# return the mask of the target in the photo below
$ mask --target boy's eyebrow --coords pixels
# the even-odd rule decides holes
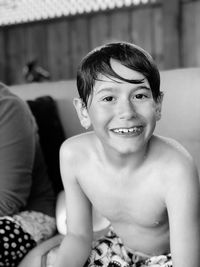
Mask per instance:
[[[117,89],[118,88],[110,87],[104,87],[102,88],[101,88],[97,91],[95,92],[97,95],[103,92],[107,92],[116,91]],[[151,88],[149,86],[143,85],[138,85],[138,87],[134,88],[134,91],[138,90],[143,89],[150,91],[151,91]]]
[[[150,90],[151,92],[151,88],[149,86],[143,85],[139,85],[136,89],[136,90],[139,89],[143,89]]]
[[[111,92],[109,91],[115,91],[117,90],[111,87],[104,87],[106,88],[101,88],[97,91],[94,93],[98,94],[104,92],[109,92],[107,91]]]

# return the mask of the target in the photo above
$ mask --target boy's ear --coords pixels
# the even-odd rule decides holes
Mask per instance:
[[[86,107],[82,100],[83,99],[78,98],[74,98],[73,103],[79,118],[81,125],[87,130],[91,125],[91,121]]]
[[[161,92],[159,97],[158,98],[156,102],[156,119],[158,122],[161,118],[161,112],[162,108],[163,96],[164,96],[163,92]]]

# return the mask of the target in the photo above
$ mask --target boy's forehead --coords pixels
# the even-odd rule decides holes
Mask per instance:
[[[120,62],[111,58],[110,63],[113,70],[115,72],[120,76],[123,78],[130,80],[144,79],[145,78],[143,74],[139,72],[125,66]]]
[[[111,58],[110,62],[112,70],[119,76],[125,79],[130,80],[143,80],[144,78],[144,82],[147,81],[147,80],[142,73],[139,72],[129,68],[125,66],[120,62]],[[95,85],[99,83],[112,82],[118,82],[122,83],[124,81],[119,78],[112,76],[100,73],[99,73],[96,80]]]
[[[134,70],[131,69],[123,65],[119,62],[113,59],[111,59],[111,66],[114,72],[121,77],[128,80],[143,80],[143,84],[149,85],[148,81],[147,80],[143,74]],[[119,78],[112,76],[100,73],[99,73],[95,82],[94,87],[94,91],[98,90],[101,87],[118,84],[121,83],[127,83],[123,80],[122,80]]]
[[[99,74],[96,81],[95,81],[93,89],[94,92],[97,92],[103,88],[112,87],[120,81],[121,80],[116,79],[118,78],[102,75],[104,74]]]

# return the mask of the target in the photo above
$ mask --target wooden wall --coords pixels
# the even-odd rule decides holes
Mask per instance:
[[[200,66],[200,34],[199,30],[200,24],[200,1],[184,0],[164,0],[156,4],[140,5],[136,7],[132,7],[76,16],[74,16],[53,20],[22,24],[4,27],[0,27],[0,80],[8,84],[15,84],[24,83],[24,79],[22,74],[22,70],[28,60],[37,58],[40,65],[50,72],[52,80],[70,79],[75,78],[77,66],[83,56],[92,49],[108,41],[121,40],[129,41],[141,46],[152,54],[160,69],[166,69],[180,67],[189,67]]]

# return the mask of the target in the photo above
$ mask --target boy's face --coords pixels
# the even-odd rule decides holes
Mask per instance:
[[[142,83],[138,84],[133,84],[122,81],[112,77],[107,77],[103,75],[99,76],[95,84],[93,94],[89,99],[87,108],[88,118],[90,121],[96,134],[102,142],[104,146],[111,148],[120,153],[131,153],[139,151],[145,148],[148,141],[152,135],[157,121],[160,117],[161,105],[161,100],[157,102],[154,101],[148,81],[142,74],[126,67],[117,61],[111,59],[111,65],[114,71],[122,77],[129,79],[133,79],[140,80],[144,79]]]

